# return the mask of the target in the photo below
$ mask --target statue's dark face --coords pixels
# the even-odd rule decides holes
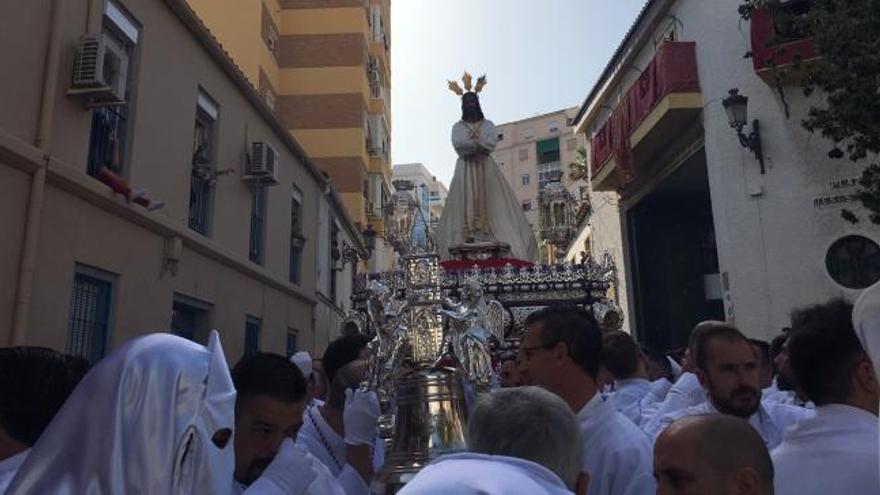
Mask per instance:
[[[462,105],[464,111],[475,112],[479,107],[479,102],[477,97],[470,94],[468,94],[463,97]]]
[[[483,119],[483,116],[479,100],[476,94],[472,93],[466,93],[462,98],[462,119],[469,122],[475,122]]]

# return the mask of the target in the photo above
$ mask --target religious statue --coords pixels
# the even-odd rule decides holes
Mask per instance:
[[[484,117],[478,96],[487,82],[485,75],[479,78],[473,87],[471,74],[465,73],[463,77],[464,89],[456,82],[449,81],[450,90],[462,97],[462,119],[453,126],[451,139],[458,158],[448,197],[438,227],[436,239],[440,256],[443,260],[451,259],[450,251],[462,245],[499,244],[509,248],[509,256],[528,261],[534,261],[537,256],[537,245],[533,232],[524,215],[519,201],[491,155],[499,139],[494,124]]]
[[[448,327],[446,338],[466,377],[479,387],[488,387],[492,373],[492,365],[489,350],[489,339],[494,336],[497,341],[504,341],[503,317],[504,309],[498,301],[488,301],[484,296],[482,287],[478,279],[471,279],[461,287],[458,302],[447,299],[440,313],[447,317]]]

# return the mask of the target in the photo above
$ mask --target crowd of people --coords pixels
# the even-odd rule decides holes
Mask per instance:
[[[401,491],[402,495],[495,494],[683,495],[880,494],[880,444],[878,440],[879,388],[876,364],[880,348],[880,290],[869,290],[855,307],[840,299],[795,310],[790,327],[770,343],[750,339],[729,323],[706,321],[693,328],[686,350],[678,357],[642,349],[627,332],[603,332],[590,313],[575,307],[549,307],[528,315],[518,352],[498,364],[499,384],[473,401],[465,435],[467,451],[440,457],[421,470]],[[370,494],[372,480],[385,462],[385,445],[377,427],[380,409],[376,394],[360,387],[368,367],[369,340],[361,334],[345,335],[330,343],[320,361],[300,352],[290,358],[270,353],[249,354],[229,369],[217,332],[212,332],[207,347],[164,332],[131,339],[95,365],[45,348],[0,348],[0,494]]]

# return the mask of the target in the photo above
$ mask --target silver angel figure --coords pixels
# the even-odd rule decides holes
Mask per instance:
[[[478,280],[470,279],[461,286],[459,301],[446,300],[445,308],[440,312],[447,318],[448,326],[447,340],[468,379],[478,385],[487,386],[490,381],[492,372],[491,359],[489,351],[489,338],[504,332],[497,323],[497,311],[501,304],[496,301],[487,302],[483,294],[482,287]]]

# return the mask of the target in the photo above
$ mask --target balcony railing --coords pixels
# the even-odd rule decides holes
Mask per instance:
[[[632,174],[631,164],[632,160],[629,137],[664,98],[673,93],[695,93],[700,91],[696,60],[696,44],[692,42],[667,42],[660,47],[657,54],[633,85],[628,90],[621,102],[603,126],[593,137],[591,151],[591,165],[593,178],[597,176],[613,157],[626,174]]]
[[[771,83],[775,83],[773,74],[774,70],[792,65],[797,60],[804,62],[814,59],[819,56],[815,46],[814,39],[806,33],[786,32],[786,27],[775,22],[771,13],[766,8],[755,12],[750,21],[752,57],[754,69],[762,78]],[[788,15],[796,15],[809,9],[809,1],[791,1],[782,9],[789,9]]]

